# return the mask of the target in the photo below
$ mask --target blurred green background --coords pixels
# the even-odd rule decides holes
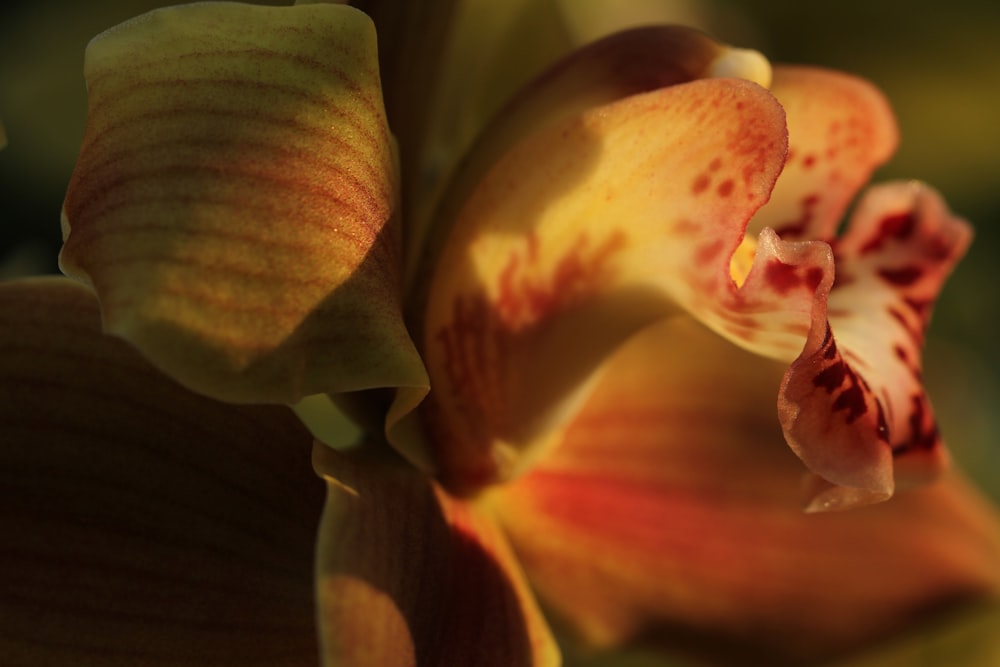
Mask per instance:
[[[995,335],[1000,322],[1000,301],[997,297],[1000,201],[997,183],[1000,172],[1000,57],[996,48],[1000,27],[1000,5],[987,0],[914,1],[901,5],[860,0],[842,0],[836,3],[805,3],[794,0],[732,0],[728,1],[608,0],[616,8],[656,5],[657,11],[703,27],[725,42],[757,48],[777,62],[814,63],[857,73],[877,83],[894,104],[902,131],[902,144],[896,157],[877,178],[920,178],[942,190],[954,210],[974,223],[978,235],[971,252],[947,286],[936,313],[926,356],[927,378],[946,438],[963,465],[995,499],[1000,500],[1000,354]],[[9,144],[0,157],[0,276],[57,271],[55,257],[60,243],[59,210],[82,134],[86,111],[85,87],[81,72],[84,46],[94,34],[132,16],[167,2],[152,0],[122,0],[88,3],[53,0],[8,0],[0,11],[0,117],[5,125]]]

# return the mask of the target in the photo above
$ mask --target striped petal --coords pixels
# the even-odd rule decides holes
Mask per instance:
[[[62,268],[70,275],[93,285],[100,297],[105,329],[130,340],[156,365],[196,391],[230,401],[292,402],[308,394],[427,383],[424,372],[403,324],[399,304],[400,236],[396,214],[397,167],[382,106],[373,26],[357,9],[333,4],[269,7],[221,3],[201,3],[154,11],[100,35],[87,47],[86,64],[90,106],[86,135],[65,202]]]
[[[843,73],[815,68],[777,65],[774,69],[771,89],[786,111],[789,134],[789,151],[785,167],[770,200],[757,214],[751,224],[750,231],[755,234],[765,227],[771,227],[785,240],[817,239],[828,240],[833,238],[849,204],[877,167],[889,159],[898,144],[898,133],[893,113],[882,93],[868,82]]]
[[[708,79],[638,94],[547,126],[515,146],[489,172],[463,206],[437,262],[429,293],[422,343],[434,389],[424,414],[435,436],[436,456],[444,482],[460,492],[518,473],[546,446],[546,435],[566,415],[594,366],[635,329],[666,315],[687,309],[736,335],[745,335],[749,325],[730,311],[743,307],[730,274],[730,259],[751,216],[766,199],[784,160],[786,134],[782,109],[764,88],[739,79]],[[778,309],[771,325],[778,330],[808,320],[813,292],[802,288],[754,312],[762,320]],[[787,262],[815,262],[816,248],[787,251]],[[774,291],[766,282],[751,279],[755,292]],[[794,340],[786,331],[781,343]]]
[[[314,455],[315,467],[327,482],[327,495],[318,548],[318,597],[323,659],[331,667],[387,667],[473,665],[484,667],[555,667],[559,662],[558,651],[503,537],[491,519],[473,506],[450,498],[420,473],[395,461],[379,460],[366,451],[347,456],[318,444]]]
[[[804,467],[788,450],[772,408],[783,365],[744,352],[687,317],[645,329],[612,358],[596,388],[555,449],[524,477],[491,493],[490,499],[541,601],[588,642],[605,648],[640,638],[693,652],[713,664],[825,664],[829,658],[890,634],[920,616],[962,601],[1000,595],[1000,516],[955,475],[874,506],[847,512],[807,514],[800,511]]]
[[[322,505],[322,487],[309,466],[310,437],[287,408],[272,406],[232,406],[194,395],[151,367],[127,343],[101,334],[97,304],[89,290],[63,278],[0,284],[0,527],[0,654],[8,665],[169,666],[191,665],[316,665],[312,564],[316,529]]]

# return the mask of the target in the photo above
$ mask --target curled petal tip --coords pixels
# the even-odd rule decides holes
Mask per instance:
[[[770,87],[772,76],[772,69],[769,60],[760,52],[750,49],[727,48],[722,50],[720,54],[711,64],[708,69],[708,76],[722,78],[741,78],[758,84],[766,88]]]
[[[893,481],[890,476],[883,484],[870,488],[863,488],[834,485],[816,474],[808,474],[804,483],[806,499],[804,511],[808,513],[817,513],[838,511],[858,508],[882,502],[888,500],[894,494]]]

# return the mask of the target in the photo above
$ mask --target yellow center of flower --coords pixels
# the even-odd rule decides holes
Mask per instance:
[[[757,243],[755,239],[750,237],[745,237],[737,248],[730,261],[730,273],[731,277],[738,287],[742,286],[751,269],[757,248]]]

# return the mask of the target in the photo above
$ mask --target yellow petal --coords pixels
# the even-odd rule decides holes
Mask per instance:
[[[0,655],[8,665],[168,666],[187,665],[316,665],[312,566],[316,528],[322,506],[322,489],[309,466],[310,437],[287,408],[272,406],[232,406],[194,395],[151,367],[124,342],[101,334],[97,304],[89,290],[63,278],[0,285],[0,511],[3,539],[0,549]]]
[[[366,15],[346,6],[321,4],[282,8],[206,2],[155,11],[101,34],[88,47],[86,62],[90,107],[85,139],[65,202],[65,245],[59,261],[67,274],[93,284],[100,297],[105,328],[134,342],[153,363],[196,391],[227,400],[292,402],[308,394],[427,383],[399,313],[399,228],[395,215],[397,170],[382,105],[373,27]]]
[[[586,640],[604,648],[639,639],[696,652],[711,664],[825,664],[829,658],[889,635],[922,615],[965,601],[1000,596],[1000,516],[955,474],[877,505],[847,512],[808,515],[800,510],[804,467],[786,447],[774,410],[774,396],[783,365],[744,352],[687,317],[646,328],[617,353],[559,444],[525,476],[492,492],[490,500],[542,602]]]
[[[737,299],[728,266],[747,221],[767,197],[784,159],[785,130],[782,110],[768,92],[753,83],[734,79],[714,79],[687,83],[629,97],[543,129],[517,145],[487,175],[462,208],[438,261],[430,287],[422,344],[434,388],[425,412],[435,437],[443,480],[461,491],[518,472],[545,446],[539,437],[563,416],[590,372],[609,351],[639,327],[684,307],[723,327],[737,326],[727,318],[726,304]],[[811,293],[798,299],[808,318]]]
[[[318,598],[323,658],[326,665],[341,667],[405,667],[413,665],[475,665],[479,667],[555,667],[559,662],[558,651],[503,537],[489,516],[469,504],[451,499],[412,468],[373,457],[366,450],[348,456],[317,444],[314,455],[315,466],[327,483],[327,501],[323,516],[318,549]]]
[[[418,228],[407,227],[407,276],[417,276],[416,287],[427,287],[421,280],[432,268],[458,214],[458,210],[494,163],[519,141],[539,130],[568,120],[586,110],[614,102],[628,96],[706,77],[739,77],[767,86],[770,80],[770,65],[760,53],[726,47],[691,27],[655,25],[620,32],[580,48],[559,61],[517,92],[494,117],[468,154],[464,156],[432,219],[417,218]],[[417,305],[422,305],[424,295],[417,293]],[[429,222],[431,229],[422,229],[423,222]]]

